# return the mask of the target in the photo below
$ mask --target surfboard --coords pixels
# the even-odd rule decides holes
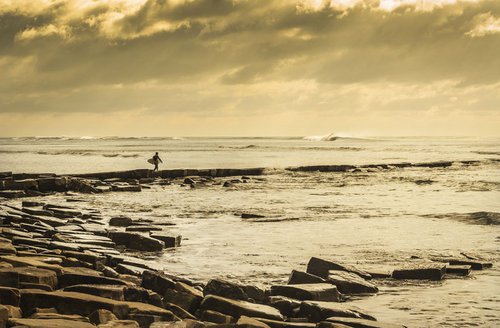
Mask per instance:
[[[154,165],[154,161],[153,158],[151,158],[147,160],[147,162]]]

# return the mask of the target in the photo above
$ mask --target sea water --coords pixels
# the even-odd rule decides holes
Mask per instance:
[[[484,224],[477,217],[500,214],[500,138],[327,138],[212,138],[59,138],[5,138],[0,140],[0,171],[29,172],[52,172],[63,174],[148,168],[147,161],[157,150],[165,163],[160,168],[224,168],[265,167],[265,174],[230,188],[214,185],[192,188],[175,184],[144,189],[141,193],[120,193],[85,195],[87,202],[75,206],[99,209],[105,216],[126,215],[134,218],[176,223],[166,231],[183,236],[182,246],[165,252],[162,256],[147,258],[150,264],[175,274],[202,281],[217,277],[264,285],[284,283],[292,269],[304,270],[310,256],[318,256],[374,270],[391,270],[412,262],[412,257],[457,256],[462,252],[483,256],[495,264],[492,269],[474,272],[470,277],[449,279],[439,282],[404,282],[385,280],[375,282],[381,291],[375,296],[353,298],[350,302],[383,321],[406,324],[410,327],[461,327],[466,326],[497,327],[500,319],[500,287],[499,253],[500,231],[497,225]],[[290,172],[286,167],[325,164],[374,164],[407,162],[418,163],[444,160],[456,162],[449,168],[413,168],[340,173]],[[241,218],[241,213],[261,214],[273,220],[258,222]],[[48,201],[64,201],[64,194],[44,198]],[[478,161],[471,165],[463,165],[457,161]]]

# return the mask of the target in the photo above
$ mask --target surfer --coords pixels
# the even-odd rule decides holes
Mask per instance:
[[[159,162],[163,163],[163,162],[160,157],[159,158],[158,152],[156,152],[152,159],[153,161],[154,166],[155,166],[153,171],[158,171],[158,168]]]

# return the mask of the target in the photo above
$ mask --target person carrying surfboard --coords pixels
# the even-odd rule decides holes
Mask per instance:
[[[158,152],[156,152],[152,159],[153,161],[154,166],[155,166],[153,170],[154,171],[158,171],[158,168],[159,162],[163,163],[163,162],[160,157],[159,158]]]

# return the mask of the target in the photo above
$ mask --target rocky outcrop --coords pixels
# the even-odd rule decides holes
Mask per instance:
[[[343,317],[360,318],[372,320],[376,320],[372,316],[357,308],[344,303],[325,302],[313,301],[305,301],[301,303],[299,315],[305,317],[314,322],[317,322],[325,320],[330,317]]]
[[[325,322],[318,323],[318,328],[335,328],[330,324],[341,324],[345,325],[349,327],[372,328],[404,328],[404,326],[395,324],[386,323],[370,320],[355,318],[329,317]]]
[[[340,293],[345,294],[378,293],[378,288],[373,284],[360,277],[360,276],[354,273],[344,271],[334,270],[330,270],[329,272],[327,281],[335,285],[338,289]]]
[[[312,257],[309,261],[307,267],[307,273],[309,273],[320,277],[326,279],[328,278],[329,272],[331,270],[336,270],[348,272],[356,274],[361,277],[365,279],[371,279],[371,277],[368,273],[364,271],[351,266],[338,263],[321,259],[320,258]]]
[[[138,233],[112,231],[108,233],[108,237],[114,242],[118,245],[122,245],[130,249],[142,251],[150,251],[154,252],[163,250],[164,246],[163,242],[157,239],[144,236]]]
[[[20,306],[23,311],[30,311],[30,309],[39,308],[55,308],[59,313],[66,314],[77,314],[87,316],[97,310],[102,309],[108,310],[119,318],[125,318],[129,312],[129,307],[126,303],[82,293],[59,291],[49,292],[37,290],[20,290],[21,297]]]
[[[430,280],[442,280],[446,271],[446,264],[430,263],[424,263],[422,264],[418,264],[410,265],[405,268],[394,270],[392,276],[395,279],[407,279]]]
[[[336,302],[340,301],[340,294],[337,289],[337,287],[331,284],[325,283],[315,283],[311,284],[282,285],[272,286],[270,291],[271,295],[278,296],[283,296],[299,300],[329,301]]]
[[[214,295],[207,295],[201,304],[200,308],[204,310],[211,310],[226,314],[238,319],[242,315],[253,317],[265,318],[282,321],[283,317],[279,311],[272,307],[264,305],[252,303],[244,301],[230,299]]]

